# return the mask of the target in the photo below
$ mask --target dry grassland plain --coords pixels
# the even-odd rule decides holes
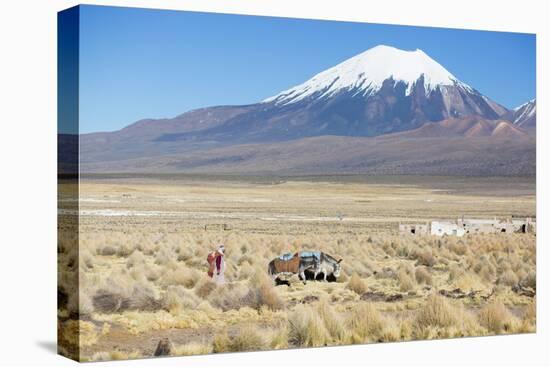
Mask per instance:
[[[471,336],[534,332],[536,327],[536,238],[534,234],[488,234],[446,237],[399,235],[398,224],[464,217],[481,218],[535,215],[535,179],[507,178],[409,177],[312,177],[278,178],[175,176],[169,177],[95,176],[82,179],[80,186],[79,250],[72,245],[76,233],[59,232],[60,349],[68,353],[78,350],[83,361],[152,357],[159,342],[168,337],[171,355],[182,355]],[[267,263],[280,254],[302,250],[320,250],[342,259],[342,276],[335,282],[308,281],[304,286],[295,276],[289,286],[275,286],[267,274]],[[218,286],[208,279],[206,257],[221,242],[226,246],[226,285]],[[58,200],[72,200],[62,183]],[[79,284],[67,280],[79,269]],[[60,227],[70,218],[60,211]]]

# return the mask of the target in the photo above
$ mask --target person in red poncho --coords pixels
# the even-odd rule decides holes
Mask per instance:
[[[223,244],[220,244],[217,250],[209,254],[207,260],[209,264],[208,276],[209,276],[218,284],[223,284],[225,281],[224,275],[225,267],[225,262],[224,258],[225,248]]]

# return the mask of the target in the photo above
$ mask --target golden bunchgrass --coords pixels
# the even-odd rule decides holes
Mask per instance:
[[[518,234],[478,234],[462,237],[400,236],[395,230],[398,223],[383,219],[408,217],[415,221],[452,217],[471,208],[465,202],[480,198],[431,192],[420,187],[292,182],[272,185],[244,183],[188,184],[111,183],[89,182],[82,185],[81,193],[87,197],[119,200],[112,210],[171,211],[184,214],[178,217],[85,216],[81,218],[80,248],[77,252],[73,246],[77,238],[69,233],[61,235],[58,248],[63,348],[80,343],[83,360],[99,360],[146,357],[146,352],[154,348],[147,340],[156,340],[167,331],[192,335],[186,343],[174,344],[174,355],[332,345],[534,331],[536,323],[536,308],[533,298],[513,292],[512,287],[518,284],[527,289],[536,290],[536,249],[534,236]],[[276,286],[267,275],[267,263],[281,253],[318,249],[342,259],[342,276],[336,283],[308,282],[305,286],[295,276],[290,278],[290,286]],[[534,202],[531,198],[505,199],[493,195],[484,197],[483,216],[492,217],[513,208],[521,215],[530,213]],[[226,285],[217,285],[207,275],[206,257],[221,241],[226,245]],[[109,351],[109,339],[115,337],[123,338],[127,344],[123,350]],[[441,296],[439,290],[455,290],[475,296],[456,299]],[[91,202],[82,203],[87,210],[104,209],[104,204]],[[436,206],[425,201],[426,194],[445,200]],[[219,227],[205,230],[204,224],[230,224],[230,231]],[[323,220],[345,210],[343,220]],[[373,221],[357,221],[353,218],[366,218]],[[80,270],[79,279],[74,278],[76,269]],[[81,321],[73,319],[80,313]]]

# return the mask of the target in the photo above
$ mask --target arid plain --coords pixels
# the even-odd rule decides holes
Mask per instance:
[[[104,360],[152,356],[159,341],[169,338],[172,355],[181,355],[256,350],[531,332],[536,329],[536,243],[534,234],[483,234],[454,237],[399,235],[398,223],[422,223],[436,219],[526,217],[535,217],[535,184],[533,178],[402,177],[328,176],[324,177],[138,176],[87,176],[80,183],[80,251],[70,245],[72,238],[59,238],[60,293],[66,301],[60,308],[61,348],[80,348],[82,360]],[[308,281],[304,286],[295,276],[289,286],[275,286],[267,274],[267,263],[280,254],[302,250],[320,250],[342,259],[342,276],[335,282]],[[226,285],[218,286],[208,279],[206,257],[220,242],[226,244]],[[80,299],[71,298],[75,285],[62,279],[80,268]],[[59,201],[74,200],[61,184]],[[80,306],[79,321],[69,316]],[[61,226],[68,213],[59,213]]]

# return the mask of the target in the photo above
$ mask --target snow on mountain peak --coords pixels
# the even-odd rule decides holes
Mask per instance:
[[[327,97],[343,90],[355,91],[355,94],[367,96],[380,90],[384,81],[391,78],[397,82],[404,82],[407,86],[407,96],[411,91],[414,84],[422,75],[424,79],[424,86],[426,95],[441,85],[461,85],[469,89],[472,89],[460,81],[438,63],[421,50],[409,51],[401,50],[390,46],[380,45],[370,49],[316,75],[305,82],[264,100],[263,102],[274,102],[278,104],[287,104],[297,102],[310,96]]]
[[[519,126],[521,126],[528,121],[536,117],[536,99],[533,99],[519,106],[514,109],[514,116],[513,123]]]
[[[515,111],[517,111],[521,109],[531,105],[535,105],[536,107],[536,98],[534,98],[529,101],[522,104],[513,109]]]

